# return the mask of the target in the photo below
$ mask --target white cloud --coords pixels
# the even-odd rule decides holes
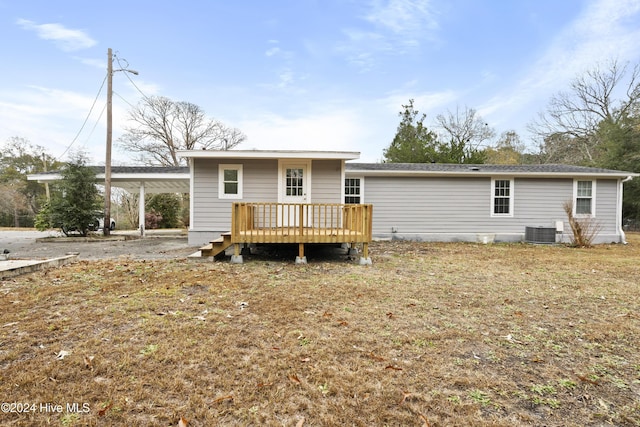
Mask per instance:
[[[430,4],[431,0],[390,0],[385,3],[378,0],[373,3],[371,12],[366,15],[366,20],[399,35],[408,37],[411,42],[415,43],[427,33],[438,28],[438,24],[435,18]]]
[[[614,59],[624,62],[628,61],[637,62],[640,55],[640,26],[638,26],[640,9],[640,0],[596,0],[591,2],[575,20],[556,36],[544,53],[512,87],[507,87],[501,92],[490,99],[477,110],[482,116],[491,120],[493,124],[500,124],[504,127],[511,127],[515,124],[523,126],[526,124],[514,122],[525,115],[531,121],[538,112],[544,109],[550,97],[559,91],[568,89],[571,80],[601,63]]]
[[[248,120],[238,123],[240,128],[248,135],[248,139],[241,148],[246,149],[268,149],[277,150],[306,149],[336,150],[340,151],[351,150],[359,132],[359,122],[352,111],[343,110],[326,113],[319,113],[301,117],[289,117],[273,114],[263,114],[254,119]]]
[[[376,63],[376,54],[404,54],[419,47],[426,40],[433,40],[435,33],[439,27],[430,4],[431,0],[374,0],[370,6],[370,10],[362,18],[369,24],[368,28],[346,28],[342,30],[346,39],[337,45],[336,51],[345,55],[347,61],[364,71],[372,69]]]
[[[59,48],[65,51],[75,51],[93,47],[97,42],[87,35],[84,31],[65,28],[63,25],[57,23],[43,24],[38,24],[32,21],[23,19],[19,19],[16,23],[25,30],[35,31],[41,39],[53,41]]]
[[[90,116],[89,112],[94,101],[95,94],[87,95],[80,93],[38,86],[31,86],[24,89],[4,93],[0,102],[0,141],[15,136],[26,138],[33,143],[44,147],[48,153],[56,157],[62,156],[79,132],[79,136],[61,160],[66,160],[67,153],[81,150],[86,151],[96,164],[104,160],[106,124],[104,108],[106,104],[104,93],[97,101]],[[127,106],[114,97],[113,120],[114,144],[125,123]],[[80,133],[80,129],[86,118],[86,124]]]

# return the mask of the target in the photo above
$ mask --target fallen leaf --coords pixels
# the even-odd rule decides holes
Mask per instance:
[[[292,382],[300,384],[301,382],[296,374],[292,374],[291,376],[290,374],[288,378],[292,381]]]
[[[385,358],[375,355],[372,351],[369,355],[371,358],[377,361],[385,361]]]
[[[113,407],[113,402],[111,402],[103,408],[98,411],[98,416],[101,417],[105,416],[106,412]]]
[[[261,388],[259,387],[267,387],[273,385],[273,383],[258,383],[257,386],[257,387]]]
[[[385,370],[392,370],[401,371],[402,369],[402,368],[391,365],[389,365],[385,367]]]
[[[228,395],[226,396],[220,397],[214,400],[214,403],[220,403],[227,400],[231,401],[233,400],[233,396],[232,395]]]
[[[394,318],[394,314],[392,312],[388,312],[387,314],[386,312],[386,316],[390,319]]]
[[[599,384],[597,381],[591,380],[591,379],[587,377],[582,375],[576,374],[576,375],[581,381],[589,383],[594,385],[598,385]]]
[[[188,420],[183,417],[181,417],[178,424],[178,427],[187,427],[188,425]]]

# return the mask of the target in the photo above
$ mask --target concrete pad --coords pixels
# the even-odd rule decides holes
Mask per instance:
[[[76,260],[78,256],[77,254],[73,254],[65,256],[51,259],[41,260],[18,260],[20,259],[0,261],[0,280],[15,276],[45,269],[59,267]]]

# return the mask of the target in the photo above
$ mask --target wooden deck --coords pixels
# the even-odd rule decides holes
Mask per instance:
[[[237,202],[232,204],[232,226],[230,242],[234,245],[234,256],[240,256],[240,244],[299,244],[299,259],[304,259],[304,244],[348,243],[353,245],[359,243],[363,244],[363,257],[368,259],[368,244],[372,239],[372,205],[362,204],[302,204]]]

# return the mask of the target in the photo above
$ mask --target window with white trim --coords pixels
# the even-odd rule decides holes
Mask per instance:
[[[595,216],[595,181],[587,180],[576,180],[574,183],[574,215],[591,216]]]
[[[344,204],[358,204],[362,203],[362,178],[346,178],[345,181],[344,193],[345,191],[344,200]]]
[[[219,172],[218,180],[219,184],[219,199],[242,199],[243,177],[243,168],[241,164],[220,164],[218,168]]]
[[[513,201],[514,183],[513,179],[492,179],[491,182],[492,191],[491,202],[491,216],[504,216],[513,217]]]

